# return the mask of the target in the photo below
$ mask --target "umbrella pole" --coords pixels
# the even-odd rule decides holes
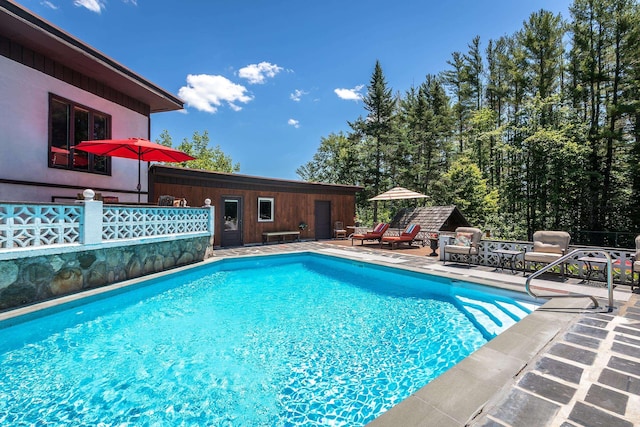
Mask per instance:
[[[138,182],[137,186],[138,196],[138,203],[140,203],[141,187],[140,181],[141,171],[141,164],[140,155],[139,153],[138,164]]]

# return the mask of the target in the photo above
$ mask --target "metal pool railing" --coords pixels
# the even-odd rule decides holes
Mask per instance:
[[[528,294],[534,298],[549,297],[553,298],[564,297],[571,297],[582,296],[590,298],[594,304],[594,308],[598,308],[599,304],[596,298],[592,295],[583,294],[553,295],[547,295],[543,296],[534,294],[530,287],[531,281],[546,271],[565,262],[579,253],[598,253],[604,255],[606,262],[606,279],[608,291],[608,312],[613,311],[613,290],[612,267],[611,257],[608,252],[601,250],[595,250],[591,249],[587,250],[583,249],[576,249],[571,252],[563,256],[551,263],[536,271],[526,278],[525,287]]]

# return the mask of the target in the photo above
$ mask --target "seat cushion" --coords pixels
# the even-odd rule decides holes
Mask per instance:
[[[477,254],[477,248],[469,246],[451,245],[446,245],[444,249],[446,253],[457,254],[462,254],[473,255]]]
[[[380,238],[380,235],[378,234],[366,233],[368,234],[354,234],[350,237],[353,239],[366,240],[371,240]]]
[[[537,262],[550,263],[556,260],[562,256],[558,253],[540,252],[525,252],[524,257],[525,261]]]

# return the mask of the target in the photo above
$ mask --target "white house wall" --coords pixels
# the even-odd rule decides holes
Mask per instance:
[[[120,201],[137,201],[137,195],[118,191],[136,191],[138,179],[137,160],[112,158],[112,175],[108,176],[76,171],[48,168],[48,146],[49,94],[51,93],[104,113],[111,115],[112,138],[144,137],[148,138],[149,118],[126,108],[4,57],[0,56],[0,140],[0,179],[59,185],[80,186],[84,188],[103,188],[111,191],[102,191],[103,195],[117,196]],[[58,196],[75,198],[79,190],[75,189],[6,184],[0,182],[0,201],[23,201],[50,202],[53,196]],[[143,193],[147,191],[147,163],[143,162],[141,169],[141,184]]]

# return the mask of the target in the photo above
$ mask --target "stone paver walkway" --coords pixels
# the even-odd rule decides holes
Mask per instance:
[[[613,314],[584,314],[561,336],[551,342],[546,351],[533,362],[530,368],[520,376],[516,384],[505,397],[494,403],[483,418],[473,425],[522,427],[539,426],[583,426],[628,427],[640,425],[640,298],[634,294],[627,303]]]
[[[550,341],[543,351],[536,355],[518,375],[488,402],[474,419],[461,423],[449,418],[445,425],[464,425],[490,427],[523,427],[542,426],[573,427],[580,426],[625,427],[640,426],[640,295],[632,294],[626,302],[618,301],[613,312],[609,313],[583,311],[575,316],[575,320],[560,334]],[[340,251],[353,254],[354,258],[429,270],[429,265],[440,266],[436,258],[414,255],[408,251],[373,251],[367,248],[341,246]],[[237,248],[214,251],[214,256],[219,257],[311,250],[335,251],[336,246],[326,243],[304,242],[298,243]],[[437,414],[441,417],[426,416],[410,424],[439,427],[443,425],[441,414]]]

